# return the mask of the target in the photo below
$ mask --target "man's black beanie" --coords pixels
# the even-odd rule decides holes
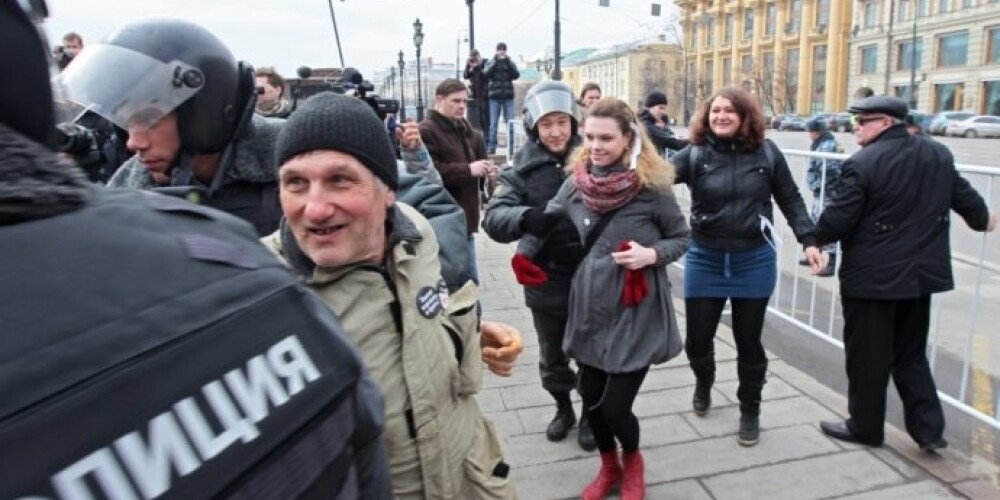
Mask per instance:
[[[387,130],[373,110],[361,99],[324,91],[309,98],[291,114],[278,136],[276,151],[276,163],[279,169],[285,162],[302,153],[318,150],[334,150],[353,156],[368,168],[392,190],[398,190],[398,172],[393,147],[389,139]]]
[[[51,92],[48,54],[37,29],[28,18],[23,9],[13,0],[0,0],[0,67],[11,69],[0,81],[0,122],[14,129],[37,142],[47,144],[51,141],[54,131],[54,111]]]
[[[668,101],[666,96],[663,92],[657,91],[653,91],[646,96],[644,104],[646,108],[651,108],[657,105],[667,105]]]

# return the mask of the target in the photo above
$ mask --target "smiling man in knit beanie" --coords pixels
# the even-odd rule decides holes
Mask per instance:
[[[515,494],[501,445],[490,422],[483,417],[474,397],[482,381],[480,356],[495,374],[509,375],[520,349],[519,333],[503,324],[483,322],[481,335],[477,309],[478,293],[472,280],[451,294],[441,277],[437,240],[430,224],[417,210],[396,200],[399,178],[391,144],[378,116],[360,99],[325,92],[309,98],[288,120],[279,136],[276,151],[281,205],[284,215],[280,230],[263,241],[335,311],[385,397],[385,429],[382,439],[389,458],[395,498],[513,498]]]

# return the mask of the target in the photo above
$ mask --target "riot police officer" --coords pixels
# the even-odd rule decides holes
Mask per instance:
[[[135,21],[118,28],[99,43],[90,45],[59,78],[77,104],[104,117],[129,133],[127,147],[136,153],[109,181],[109,186],[143,189],[171,187],[175,190],[196,192],[201,203],[236,215],[254,224],[260,236],[276,230],[280,218],[273,154],[274,140],[280,128],[278,121],[254,116],[256,101],[255,74],[250,64],[235,59],[227,47],[214,35],[202,27],[186,21],[160,18]]]

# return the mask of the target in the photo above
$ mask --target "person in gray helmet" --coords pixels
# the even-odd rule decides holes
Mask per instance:
[[[512,242],[530,234],[545,241],[537,252],[516,254],[512,261],[516,279],[524,286],[525,302],[531,311],[541,350],[539,368],[543,387],[556,401],[556,413],[546,431],[546,436],[551,442],[565,439],[577,420],[569,395],[576,383],[576,375],[562,349],[565,328],[568,318],[569,293],[573,274],[584,255],[582,244],[573,226],[568,219],[548,216],[544,213],[547,203],[558,191],[567,176],[563,168],[571,151],[582,143],[577,131],[577,113],[572,90],[562,82],[548,81],[534,85],[526,95],[522,114],[528,140],[515,155],[513,167],[502,172],[484,217],[482,226],[491,238],[502,243]],[[579,445],[588,452],[597,448],[586,419],[581,417],[578,438]]]

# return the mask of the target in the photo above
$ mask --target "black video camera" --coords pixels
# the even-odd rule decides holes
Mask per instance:
[[[65,153],[71,156],[82,166],[90,165],[101,161],[101,153],[97,136],[93,130],[72,122],[65,122],[57,125],[55,147],[58,152]]]
[[[374,93],[374,85],[370,82],[365,80],[359,71],[354,68],[345,68],[339,78],[335,81],[309,82],[310,91],[302,88],[302,82],[309,78],[312,74],[311,68],[303,66],[298,68],[297,73],[301,80],[296,89],[292,89],[296,98],[304,98],[321,91],[331,91],[342,94],[353,92],[355,96],[365,101],[375,112],[379,118],[384,120],[388,114],[395,114],[399,112],[400,104],[398,100],[383,98]]]

